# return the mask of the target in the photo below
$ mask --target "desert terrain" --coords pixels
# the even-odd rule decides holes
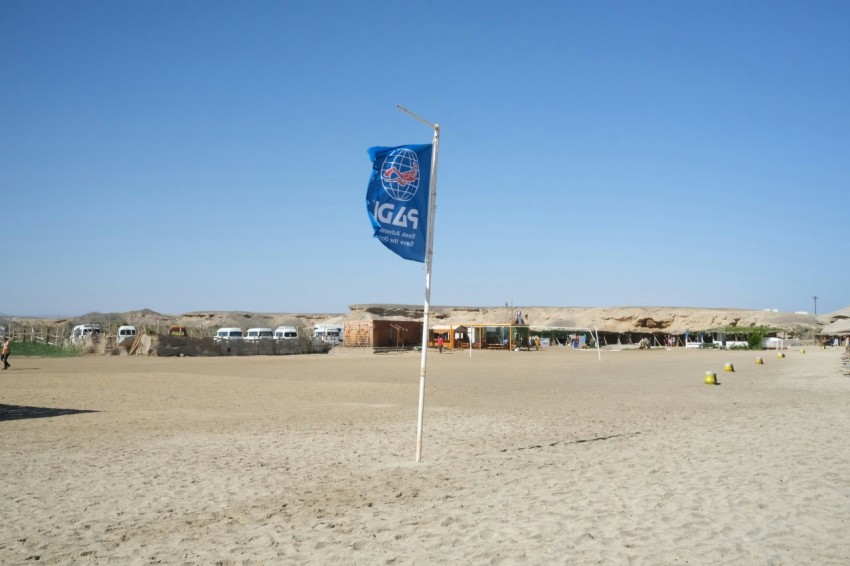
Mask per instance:
[[[525,323],[534,328],[582,328],[614,333],[670,333],[680,335],[688,331],[705,331],[732,326],[743,327],[764,326],[776,328],[796,336],[805,335],[809,337],[836,322],[835,333],[850,334],[850,307],[825,315],[735,308],[649,307],[624,306],[600,307],[512,306],[439,306],[431,306],[430,325],[506,324],[515,322],[517,312],[521,313]],[[122,324],[135,325],[139,330],[159,334],[165,333],[171,323],[187,326],[190,336],[212,336],[220,327],[271,327],[290,325],[310,330],[317,324],[342,324],[369,319],[422,321],[424,305],[370,304],[355,304],[345,313],[285,313],[233,311],[202,311],[177,314],[163,314],[147,309],[116,313],[91,312],[80,316],[44,318],[0,316],[0,326],[16,329],[25,333],[32,329],[49,328],[54,333],[66,337],[75,324],[99,323],[107,334]]]
[[[413,352],[376,355],[370,351],[339,348],[326,355],[228,358],[86,357],[59,359],[11,357],[13,368],[0,374],[0,561],[4,564],[332,564],[626,564],[847,564],[850,558],[847,518],[850,513],[850,380],[842,373],[843,349],[790,350],[783,360],[774,352],[662,350],[594,352],[551,347],[538,352],[486,351],[428,354],[423,462],[414,463],[420,356]],[[704,385],[705,371],[716,372],[721,385]]]

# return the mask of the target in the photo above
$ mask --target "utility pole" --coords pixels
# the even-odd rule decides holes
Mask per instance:
[[[813,296],[814,302],[814,313],[816,316],[817,312],[817,301],[818,297],[817,296]]]

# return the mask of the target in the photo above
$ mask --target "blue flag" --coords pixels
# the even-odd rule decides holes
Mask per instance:
[[[368,186],[366,198],[367,209],[374,232],[374,236],[393,252],[405,259],[425,263],[432,152],[432,144],[391,147],[373,147],[368,150],[372,163],[372,171]]]

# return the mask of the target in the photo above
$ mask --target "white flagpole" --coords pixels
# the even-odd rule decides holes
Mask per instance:
[[[421,362],[417,430],[416,453],[415,460],[418,464],[421,460],[424,413],[424,399],[429,329],[430,292],[431,282],[431,270],[433,249],[434,222],[436,206],[436,192],[437,166],[440,124],[432,124],[423,119],[400,105],[397,108],[434,129],[434,135],[432,149],[432,157],[429,193],[429,206],[426,243],[426,259],[425,263],[426,273]]]
[[[595,333],[595,338],[598,356],[598,361],[601,361],[601,353],[598,334],[598,328],[594,327]]]

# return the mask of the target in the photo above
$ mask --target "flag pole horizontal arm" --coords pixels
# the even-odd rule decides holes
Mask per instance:
[[[400,105],[396,105],[398,109],[406,113],[417,120],[427,125],[433,129],[435,129],[438,127],[436,125],[429,122],[404,107]]]

